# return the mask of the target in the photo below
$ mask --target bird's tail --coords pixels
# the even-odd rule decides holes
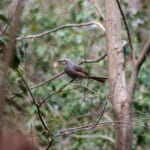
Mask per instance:
[[[108,79],[105,77],[101,77],[89,76],[89,78],[103,83]]]

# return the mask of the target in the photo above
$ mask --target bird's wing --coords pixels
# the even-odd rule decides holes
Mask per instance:
[[[87,76],[90,74],[83,69],[83,68],[78,65],[75,65],[74,68],[75,71],[79,73],[83,74]]]

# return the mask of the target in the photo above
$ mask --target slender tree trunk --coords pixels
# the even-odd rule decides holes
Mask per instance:
[[[106,20],[106,31],[107,47],[108,63],[109,77],[111,93],[110,94],[112,101],[114,113],[114,118],[117,123],[115,123],[116,144],[116,150],[131,150],[132,148],[132,122],[131,117],[132,119],[131,109],[131,105],[132,105],[130,96],[129,95],[127,89],[126,78],[125,78],[124,57],[122,48],[121,33],[121,26],[120,13],[115,0],[105,0]]]
[[[13,0],[11,4],[14,9],[13,10],[11,21],[9,22],[9,26],[7,30],[3,33],[7,35],[7,40],[4,48],[3,49],[4,56],[0,58],[0,120],[2,115],[2,114],[7,95],[7,87],[8,71],[9,69],[12,65],[16,49],[16,41],[17,35],[20,31],[21,27],[21,19],[22,11],[24,7],[25,3],[26,0]]]

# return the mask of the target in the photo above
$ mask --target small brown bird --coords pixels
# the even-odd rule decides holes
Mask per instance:
[[[58,60],[60,63],[61,61],[64,66],[64,70],[67,75],[74,79],[91,79],[95,80],[99,82],[103,82],[101,83],[106,82],[104,81],[108,78],[104,77],[100,77],[92,76],[81,67],[77,64],[66,58],[62,58],[64,59],[60,59]]]

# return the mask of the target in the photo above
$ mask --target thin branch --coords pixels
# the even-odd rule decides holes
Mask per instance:
[[[97,124],[96,123],[92,124],[85,125],[77,127],[69,128],[60,130],[50,141],[49,144],[51,146],[55,139],[56,138],[60,136],[69,135],[71,135],[80,131],[87,130],[93,130],[93,127],[96,125],[96,127],[109,125],[113,125],[113,126],[115,125],[125,127],[132,124],[130,123],[132,122],[126,121],[104,121],[106,122],[102,122]],[[47,148],[46,150],[48,150]]]
[[[128,38],[129,42],[129,44],[131,51],[131,56],[133,63],[134,63],[135,59],[135,52],[133,46],[131,37],[130,32],[126,18],[120,4],[119,0],[116,0],[117,4],[123,19],[127,33]],[[134,64],[133,64],[133,65],[134,65]]]
[[[55,137],[61,136],[64,135],[69,135],[77,132],[83,130],[92,130],[95,125],[97,126],[108,125],[116,125],[114,124],[119,123],[121,126],[121,122],[124,126],[124,124],[130,125],[132,123],[125,121],[105,121],[107,122],[103,122],[96,124],[97,123],[86,125],[81,126],[72,128],[64,129],[58,132],[58,135],[57,133]]]
[[[35,85],[31,87],[29,88],[31,89],[37,88],[52,81],[64,74],[66,72],[62,71],[64,72],[61,72],[55,75],[49,79],[38,84],[39,85]]]
[[[52,145],[54,141],[54,138],[55,137],[51,138],[47,147],[46,150],[50,150],[49,149]]]
[[[89,63],[95,63],[100,61],[104,59],[107,55],[108,54],[104,54],[103,56],[95,60],[83,60],[78,64]]]
[[[91,111],[90,113],[88,113],[81,115],[74,116],[69,119],[68,123],[72,122],[73,120],[77,120],[88,116],[92,115]]]
[[[68,24],[62,25],[52,29],[46,31],[38,34],[33,35],[29,35],[20,37],[17,38],[17,40],[27,39],[34,38],[38,38],[43,36],[48,35],[52,33],[65,28],[74,27],[82,27],[95,25],[102,29],[104,31],[105,31],[102,25],[98,22],[93,21],[91,22],[84,23],[78,24]]]
[[[19,71],[18,69],[17,71],[18,75],[20,76],[28,91],[37,109],[38,115],[44,128],[48,133],[49,131],[49,130],[41,115],[39,105],[38,107],[37,100],[34,96],[31,90],[26,81],[22,75]]]
[[[150,52],[150,38],[149,38],[143,49],[139,55],[139,58],[135,61],[135,65],[132,71],[132,72],[128,88],[129,95],[133,98],[134,93],[136,85],[137,79],[138,74],[142,64],[143,64],[146,58],[146,57]]]
[[[149,38],[146,43],[143,49],[139,55],[138,60],[137,58],[136,65],[139,70],[141,66],[142,65],[146,58],[146,56],[148,56],[150,52],[150,38]]]
[[[110,137],[106,136],[107,135],[103,135],[97,134],[99,135],[71,135],[71,137],[78,138],[83,138],[85,139],[89,138],[87,139],[91,138],[89,139],[94,138],[101,138],[109,141],[113,143],[115,143],[115,140]]]
[[[90,3],[94,8],[94,10],[95,8],[98,13],[100,18],[101,17],[104,21],[105,19],[105,18],[101,11],[100,10],[97,3],[94,1],[90,1]]]
[[[40,108],[42,105],[42,104],[46,102],[48,98],[53,97],[51,96],[58,94],[56,93],[60,93],[67,85],[68,87],[68,84],[73,82],[75,79],[73,79],[67,83],[61,87],[61,88],[50,94],[40,102],[39,103],[38,107]]]
[[[100,115],[99,113],[100,116],[97,121],[94,127],[92,128],[95,128],[98,123],[99,125],[99,123],[101,120],[105,111],[106,107],[108,103],[108,101],[106,101],[103,109],[101,113],[100,111]]]
[[[9,23],[7,23],[3,30],[1,34],[1,36],[4,36],[6,33],[8,29],[12,23],[14,18],[16,14],[17,13],[15,13],[11,16],[10,17],[9,19],[8,17]],[[14,12],[16,11],[17,7],[16,5],[15,11]]]
[[[96,91],[93,90],[86,86],[79,84],[73,84],[78,86],[72,89],[79,88],[80,88],[80,87],[85,89],[86,90],[95,94],[96,94]]]

